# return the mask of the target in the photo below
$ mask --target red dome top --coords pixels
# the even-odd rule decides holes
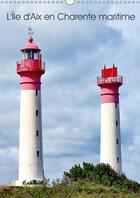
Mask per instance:
[[[32,36],[30,36],[28,42],[21,50],[21,51],[28,50],[36,50],[41,51],[39,47],[37,45],[33,44],[33,40]]]

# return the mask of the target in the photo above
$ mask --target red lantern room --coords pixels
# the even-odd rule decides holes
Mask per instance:
[[[101,76],[97,77],[97,82],[98,86],[106,85],[107,84],[118,85],[118,86],[122,85],[123,81],[123,80],[122,76],[119,76],[118,73],[117,68],[113,63],[113,67],[111,68],[106,68],[106,66],[104,66],[104,67],[101,71]]]
[[[21,61],[17,62],[17,73],[20,75],[24,74],[22,73],[31,72],[36,72],[42,74],[45,72],[45,62],[42,61],[42,56],[41,51],[39,47],[33,43],[33,39],[32,36],[30,36],[27,44],[21,49],[22,55]]]
[[[28,42],[21,50],[22,56],[21,60],[17,62],[17,73],[20,75],[21,79],[20,83],[22,91],[24,89],[28,90],[26,89],[40,90],[41,86],[40,88],[41,81],[40,80],[41,76],[45,73],[45,63],[42,59],[41,49],[36,45],[33,43],[33,39],[31,35],[30,34]]]
[[[101,89],[101,102],[104,103],[115,103],[113,102],[118,103],[119,101],[119,88],[123,83],[123,77],[119,75],[118,76],[118,71],[116,66],[113,63],[113,67],[109,68],[104,67],[101,71],[101,76],[97,77],[97,84]]]

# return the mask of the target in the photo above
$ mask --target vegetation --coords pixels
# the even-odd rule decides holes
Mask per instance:
[[[123,174],[121,175],[117,173],[108,165],[102,164],[98,164],[95,166],[92,164],[87,163],[83,162],[83,167],[82,167],[79,165],[75,165],[75,166],[71,168],[69,172],[64,172],[64,179],[68,182],[76,181],[81,180],[86,180],[96,184],[100,184],[111,187],[115,187],[116,188],[120,191],[125,192],[132,192],[137,193],[135,192],[140,192],[140,184],[134,181],[127,179],[125,175]]]
[[[83,166],[77,165],[71,168],[69,172],[65,172],[62,181],[58,180],[54,182],[52,186],[44,184],[43,183],[38,186],[32,187],[14,187],[6,186],[0,187],[0,198],[134,198],[140,198],[140,184],[131,180],[127,179],[125,175],[119,175],[108,165],[103,164],[99,164],[95,166],[92,164],[87,163],[83,163]]]

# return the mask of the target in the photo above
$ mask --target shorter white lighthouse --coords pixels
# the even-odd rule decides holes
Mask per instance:
[[[106,67],[103,68],[101,72],[101,76],[97,78],[97,84],[101,89],[101,127],[100,148],[100,163],[103,163],[108,164],[117,172],[121,174],[122,172],[121,148],[120,125],[120,121],[119,104],[119,87],[122,85],[123,81],[122,76],[119,76],[117,71],[117,67],[113,66],[114,67],[106,69]]]

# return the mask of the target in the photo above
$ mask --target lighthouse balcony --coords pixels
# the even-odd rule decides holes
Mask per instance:
[[[110,84],[121,84],[119,85],[123,84],[123,77],[122,76],[118,76],[103,78],[102,76],[98,76],[100,77],[97,77],[97,85]]]
[[[30,59],[32,60],[22,60],[17,62],[17,66],[16,70],[17,68],[17,73],[25,72],[28,71],[39,72],[44,73],[45,71],[45,63],[44,61],[36,60]]]

